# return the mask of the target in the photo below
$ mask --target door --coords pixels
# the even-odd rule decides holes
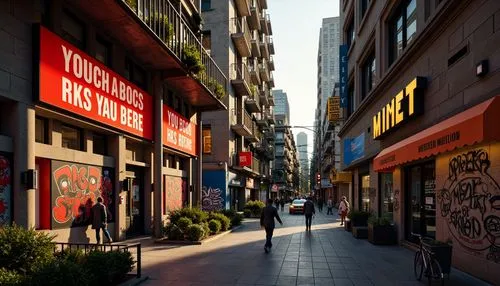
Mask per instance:
[[[136,170],[132,172],[136,175],[132,179],[131,177],[127,178],[128,184],[126,207],[126,217],[127,237],[131,237],[139,235],[144,234],[144,185],[142,179],[141,171]]]
[[[435,238],[435,216],[436,212],[435,191],[435,166],[434,162],[428,162],[423,164],[412,166],[406,169],[407,180],[406,197],[407,202],[406,226],[406,235],[408,240],[413,241],[411,234],[412,233],[420,234],[424,236]]]

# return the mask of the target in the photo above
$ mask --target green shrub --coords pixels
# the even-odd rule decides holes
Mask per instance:
[[[126,0],[124,1],[128,4],[127,5],[131,7],[134,12],[138,11],[137,10],[137,0]]]
[[[183,46],[182,56],[182,60],[184,64],[186,64],[189,71],[195,74],[197,74],[204,71],[205,67],[202,62],[201,59],[201,49],[195,45],[191,44],[187,44]]]
[[[205,232],[203,226],[202,226],[198,224],[193,224],[189,226],[188,226],[186,231],[188,239],[191,241],[199,241],[203,238],[205,237]]]
[[[220,213],[212,212],[211,214],[210,212],[209,218],[210,220],[214,219],[220,222],[221,224],[221,230],[224,231],[228,230],[230,228],[231,224],[231,222],[229,218],[224,215]]]
[[[352,211],[346,216],[351,220],[352,226],[366,226],[368,222],[368,218],[372,215],[371,214],[370,212],[354,210],[355,211]]]
[[[251,210],[249,209],[244,209],[244,217],[246,218],[250,218],[252,214]]]
[[[8,270],[4,268],[0,268],[0,285],[11,286],[20,285],[24,285],[25,283],[25,277],[17,272],[12,270]]]
[[[183,233],[185,233],[187,228],[194,223],[192,221],[190,218],[185,217],[181,217],[178,222],[177,225]]]
[[[55,258],[59,260],[64,260],[80,264],[85,262],[86,256],[83,250],[79,249],[73,249],[67,248],[62,251],[58,252],[54,254]]]
[[[169,230],[168,236],[167,234],[169,240],[183,240],[184,238],[184,234],[180,228],[176,225],[174,224],[172,224]]]
[[[210,228],[209,227],[208,222],[202,222],[204,223],[200,223],[200,225],[203,229],[204,233],[203,234],[203,238],[205,238],[209,236],[211,232]]]
[[[86,261],[82,267],[88,271],[91,285],[97,285],[116,284],[124,279],[128,272],[132,270],[135,263],[130,252],[126,251],[111,251],[107,252],[93,251],[88,254]]]
[[[42,232],[38,232],[32,228],[33,229],[25,229],[16,225],[0,228],[0,268],[4,268],[8,270],[14,270],[21,273],[31,274],[39,267],[51,261],[53,258],[54,243],[52,241],[55,236],[49,235]]]
[[[87,272],[88,269],[80,264],[70,260],[62,259],[56,259],[44,265],[34,273],[31,278],[30,285],[37,286],[57,286],[61,285],[76,286],[81,286],[90,285],[92,273]],[[77,253],[75,251],[71,254]]]
[[[193,223],[196,224],[207,221],[208,217],[208,213],[198,208],[181,208],[183,209],[176,210],[170,213],[170,219],[171,223],[178,225],[178,222],[181,217],[186,217],[192,220]]]
[[[224,215],[230,219],[231,219],[237,215],[238,214],[235,210],[231,209],[228,210],[224,209],[223,210],[219,210],[215,212],[220,213]]]
[[[221,223],[217,220],[213,219],[209,221],[208,225],[212,234],[216,234],[220,232],[221,228]]]
[[[213,91],[216,96],[219,100],[222,100],[225,96],[225,90],[223,85],[218,82],[213,78],[209,78],[207,85],[208,88]]]
[[[251,211],[251,215],[255,217],[261,216],[259,215],[261,214],[263,207],[264,209],[265,205],[263,202],[259,201],[248,201],[245,206],[243,210],[247,209]]]
[[[231,218],[231,227],[233,227],[241,225],[243,218],[244,217],[240,214],[237,214]]]
[[[371,215],[368,219],[368,224],[374,226],[387,226],[391,225],[392,222],[391,221],[387,216],[378,217],[375,215]]]

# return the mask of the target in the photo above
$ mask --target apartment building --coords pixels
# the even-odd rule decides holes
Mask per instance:
[[[271,179],[270,162],[274,157],[273,146],[274,134],[273,125],[275,121],[273,113],[274,99],[270,92],[274,85],[273,75],[274,63],[272,56],[274,52],[274,45],[272,39],[272,27],[269,15],[266,11],[267,7],[267,0],[247,0],[213,1],[204,0],[201,5],[204,21],[203,32],[205,45],[224,73],[229,75],[228,96],[223,100],[229,110],[213,112],[204,112],[202,117],[203,133],[203,208],[208,209],[228,208],[241,210],[248,200],[265,200],[269,195]]]
[[[198,1],[151,1],[138,0],[74,1],[57,0],[52,1],[3,1],[0,14],[2,31],[0,37],[6,48],[0,50],[0,178],[1,224],[15,223],[55,234],[60,242],[95,242],[95,233],[90,228],[90,209],[98,197],[102,197],[108,209],[109,228],[114,240],[121,240],[139,235],[153,233],[159,237],[162,222],[170,211],[186,205],[201,204],[201,184],[198,176],[200,152],[198,145],[201,135],[201,110],[227,110],[221,100],[226,94],[227,78],[207,52],[202,47],[199,34],[200,6]]]
[[[272,174],[273,183],[277,188],[273,188],[271,196],[273,197],[286,198],[293,197],[299,189],[299,162],[297,148],[291,128],[289,127],[289,123],[286,114],[275,114],[276,121],[275,132],[276,132],[275,145],[275,153],[274,166]]]
[[[407,0],[403,1],[340,1],[343,42],[348,49],[348,90],[345,94],[348,102],[344,111],[346,121],[340,132],[343,148],[342,168],[353,173],[353,191],[351,205],[356,209],[362,209],[391,218],[397,227],[399,240],[403,243],[414,243],[412,232],[453,244],[452,265],[494,284],[500,284],[498,231],[500,212],[498,205],[500,194],[499,179],[500,133],[496,125],[500,119],[500,67],[498,43],[500,39],[498,20],[500,13],[500,1]]]
[[[301,193],[309,193],[310,189],[309,188],[309,162],[308,145],[307,134],[304,132],[298,132],[296,141],[297,143],[297,148],[299,159],[300,170],[299,172],[300,182],[299,184]]]

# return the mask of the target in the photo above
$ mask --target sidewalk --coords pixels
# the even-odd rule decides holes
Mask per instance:
[[[357,240],[340,226],[335,210],[333,216],[326,216],[326,208],[322,213],[318,213],[313,221],[312,232],[305,233],[304,217],[300,215],[292,216],[280,212],[285,226],[276,228],[273,240],[273,248],[270,254],[264,254],[263,247],[265,235],[256,219],[246,221],[243,227],[215,241],[199,246],[157,245],[150,239],[143,240],[143,273],[151,278],[141,285],[358,285],[423,285],[427,283],[416,281],[413,274],[413,262],[414,252],[399,246],[375,246],[364,240]],[[489,285],[453,268],[449,282],[444,285]]]

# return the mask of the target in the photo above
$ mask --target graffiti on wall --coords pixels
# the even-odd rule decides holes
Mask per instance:
[[[499,255],[500,239],[500,194],[500,186],[490,174],[491,163],[488,152],[482,149],[477,149],[451,158],[448,165],[448,177],[444,184],[443,189],[437,192],[441,216],[445,218],[451,234],[465,248],[472,251],[481,251],[488,250],[487,259],[500,263]]]
[[[171,211],[182,208],[182,178],[178,177],[169,176],[165,176],[165,180],[166,202],[166,206],[168,211]]]
[[[10,224],[11,220],[11,171],[10,160],[5,156],[0,154],[0,226],[6,225]]]
[[[397,189],[395,190],[394,191],[393,207],[393,211],[395,212],[398,212],[400,207],[400,191],[401,190]]]
[[[113,173],[111,169],[104,169],[100,167],[76,164],[69,164],[64,162],[52,161],[52,228],[58,228],[84,226],[91,224],[91,209],[99,196],[103,198],[103,203],[108,207],[108,220],[113,221],[113,200],[114,196],[113,189]]]
[[[202,209],[206,211],[211,211],[223,209],[225,208],[226,198],[226,175],[224,171],[205,171],[203,174],[202,199]]]

